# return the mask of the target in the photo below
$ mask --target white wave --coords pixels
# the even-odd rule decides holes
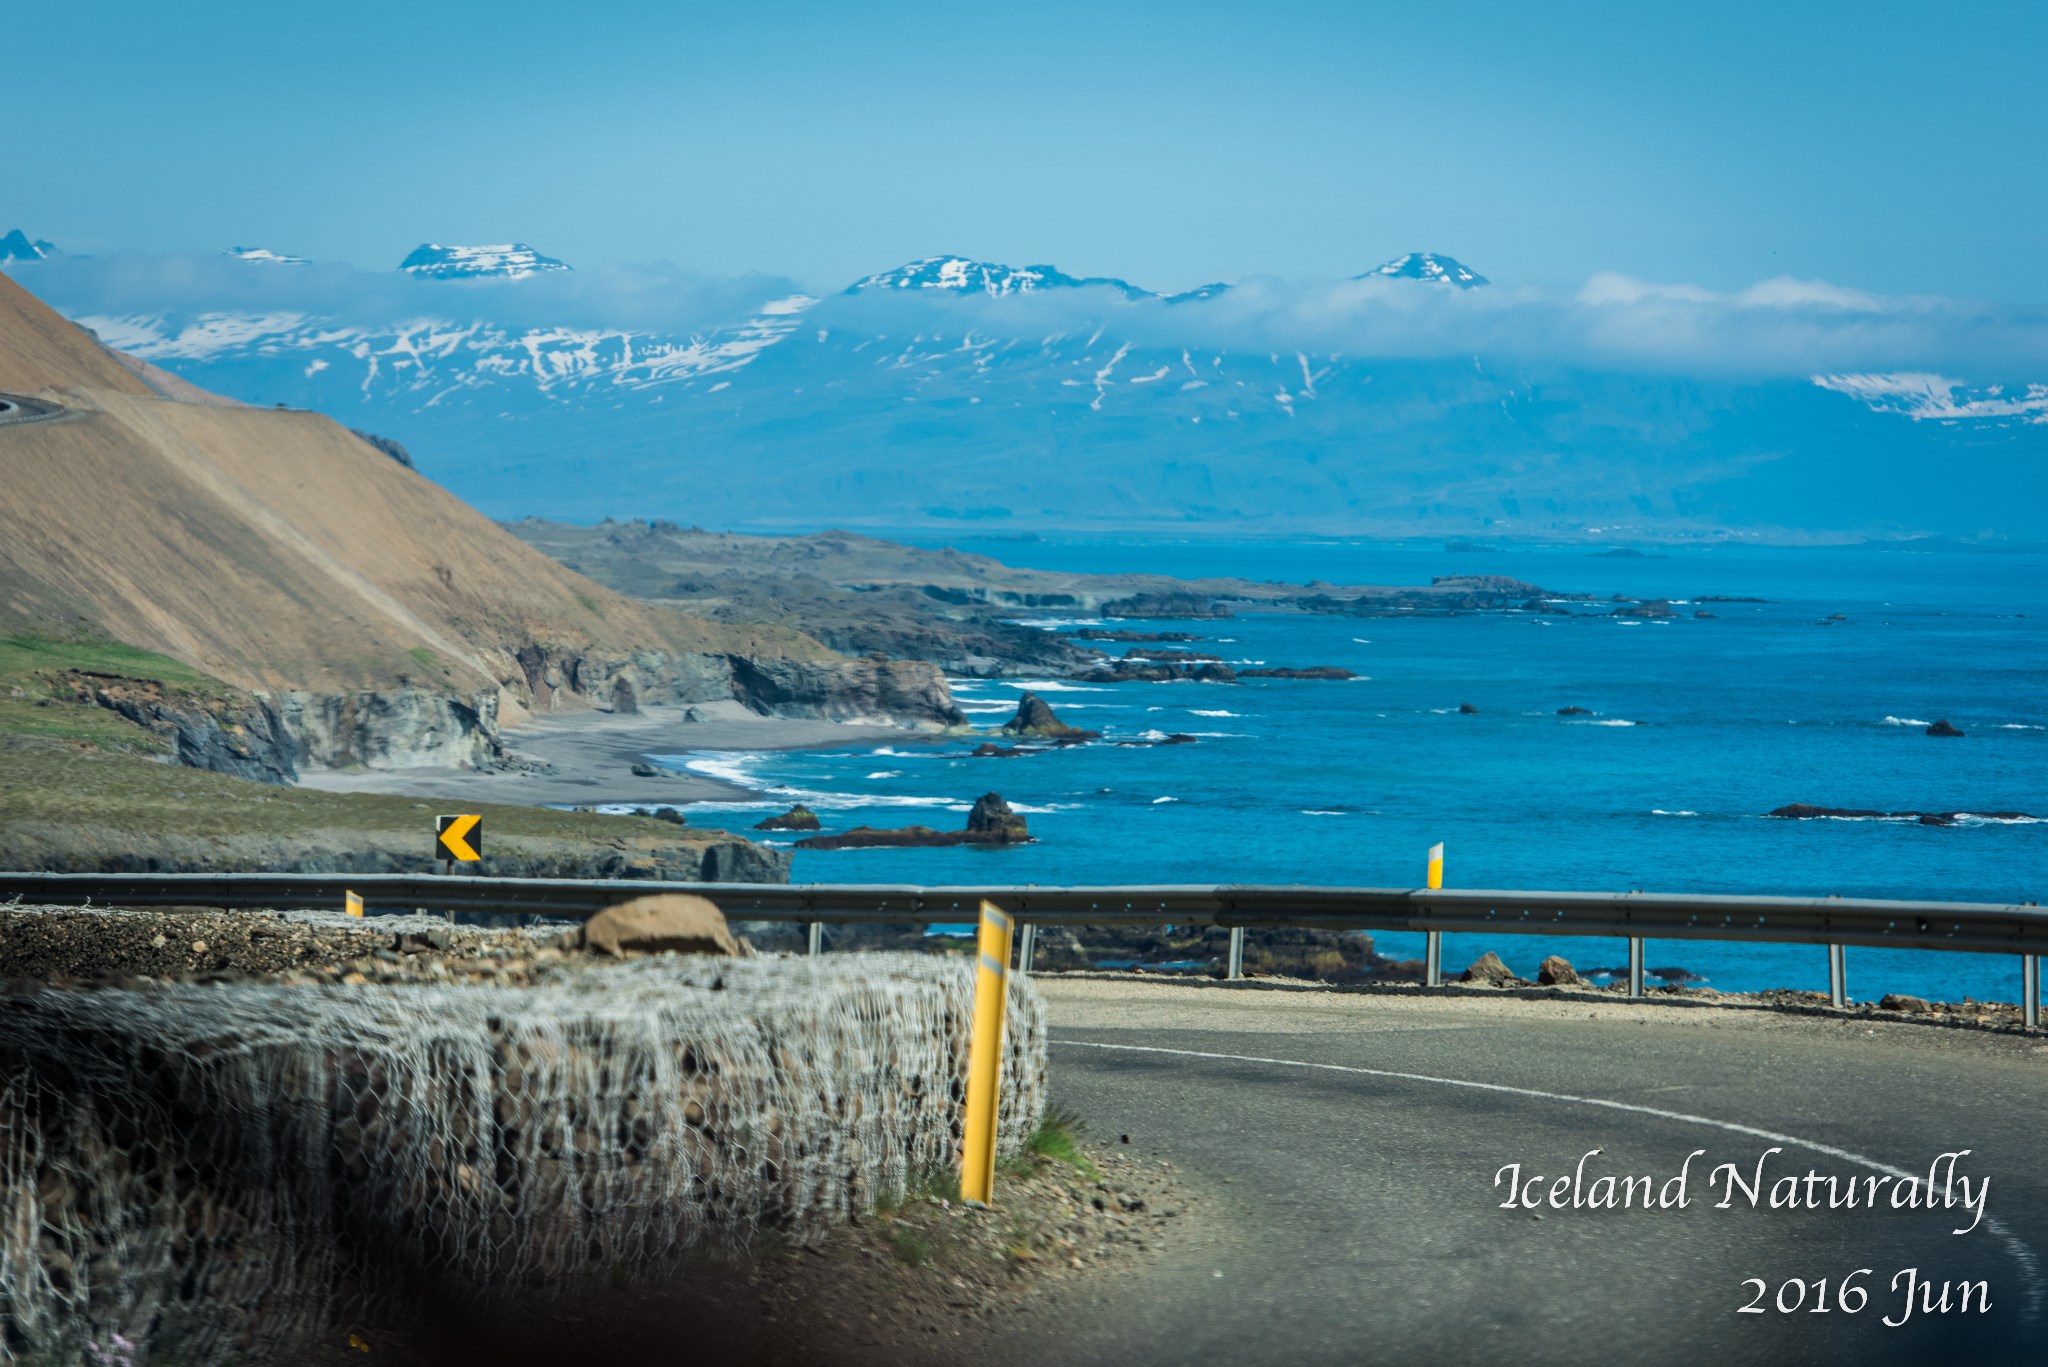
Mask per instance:
[[[1321,809],[1302,809],[1300,814],[1316,816],[1340,816],[1352,814],[1346,811]]]
[[[2040,731],[2048,728],[2038,724],[2006,723],[2008,724],[1998,724],[1995,729],[2025,730]]]
[[[1064,627],[1094,627],[1104,625],[1105,619],[1097,618],[1012,618],[1005,620],[1013,624],[1042,628],[1048,630]]]
[[[1618,621],[1617,625],[1628,627],[1634,627],[1644,625],[1642,622],[1633,620]]]
[[[900,776],[899,771],[890,771],[884,770],[869,773],[865,776],[867,780],[874,780],[891,778]]]
[[[1371,644],[1370,640],[1366,638],[1351,638],[1354,643],[1363,644]]]
[[[1177,802],[1181,800],[1171,796],[1161,796],[1153,800],[1153,805]]]
[[[750,768],[765,759],[766,754],[751,752],[733,752],[712,756],[681,757],[683,768],[698,774],[742,786],[755,786],[757,781]],[[660,759],[675,757],[654,757]]]
[[[1654,815],[1677,817],[1695,817],[1700,814],[1696,811],[1681,809],[1677,810],[1651,809]]]
[[[1899,717],[1888,715],[1881,719],[1881,724],[1894,726],[1917,727],[1925,727],[1932,724],[1925,720]]]
[[[1204,731],[1182,733],[1200,738],[1246,738],[1249,733],[1239,733]]]
[[[1616,719],[1574,719],[1567,721],[1567,725],[1581,725],[1607,727],[1633,727],[1641,724],[1632,720]]]
[[[1034,680],[1022,681],[1000,680],[991,682],[993,686],[1018,689],[1019,691],[1097,693],[1109,691],[1105,688],[1084,686],[1060,681],[1046,680]]]
[[[1191,715],[1219,718],[1234,718],[1240,715],[1230,711],[1219,709],[1188,709]]]

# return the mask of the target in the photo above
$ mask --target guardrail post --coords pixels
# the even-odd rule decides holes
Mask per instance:
[[[1240,980],[1243,976],[1243,956],[1246,930],[1242,927],[1232,927],[1229,931],[1227,955],[1226,973],[1228,980]]]
[[[1643,998],[1645,994],[1645,940],[1640,937],[1630,937],[1628,941],[1628,996],[1633,999]]]
[[[1029,976],[1035,951],[1035,924],[1026,924],[1021,929],[1021,933],[1018,938],[1017,971],[1022,976]]]
[[[1839,1010],[1847,1007],[1845,948],[1839,944],[1830,944],[1828,948],[1829,956],[1829,989],[1831,1005]]]
[[[1443,986],[1442,969],[1442,932],[1432,930],[1426,932],[1425,947],[1425,968],[1424,983],[1426,987],[1434,988]]]
[[[2022,1004],[2023,1026],[2028,1029],[2040,1029],[2041,990],[2040,983],[2040,955],[2030,953],[2022,955]]]
[[[808,924],[807,953],[812,956],[817,956],[823,951],[822,936],[823,922],[813,921]]]

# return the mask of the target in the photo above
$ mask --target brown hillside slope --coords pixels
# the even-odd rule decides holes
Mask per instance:
[[[132,394],[152,393],[147,384],[124,368],[112,354],[0,271],[0,391],[31,394],[50,386],[79,385]]]
[[[450,494],[316,414],[182,403],[155,396],[106,351],[0,275],[0,389],[50,399],[71,411],[55,420],[0,427],[0,628],[95,628],[250,690],[297,696],[287,717],[318,763],[327,730],[360,727],[364,708],[413,715],[403,726],[491,730],[499,709],[632,706],[642,700],[731,698],[811,715],[896,715],[943,721],[951,706],[938,675],[844,660],[803,635],[772,627],[732,627],[622,597],[533,550]],[[398,752],[356,745],[333,758],[404,762]],[[753,666],[736,684],[735,657]]]

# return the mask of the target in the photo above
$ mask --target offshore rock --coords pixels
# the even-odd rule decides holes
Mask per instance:
[[[977,801],[969,816],[965,831],[943,832],[921,825],[898,828],[858,827],[841,834],[815,836],[796,842],[796,848],[810,850],[889,847],[943,847],[963,845],[1005,846],[1032,842],[1025,821],[997,794],[990,792]]]
[[[1016,813],[998,793],[990,792],[978,799],[970,812],[966,825],[967,832],[983,834],[1006,840],[1026,840],[1030,839],[1024,818]]]
[[[1016,714],[999,729],[1002,735],[1016,737],[1054,738],[1069,741],[1092,740],[1100,737],[1100,732],[1082,730],[1061,721],[1047,704],[1033,692],[1027,691],[1021,696]]]
[[[790,830],[813,831],[821,829],[821,823],[816,813],[800,802],[780,815],[769,817],[755,824],[754,830]]]
[[[1938,719],[1926,728],[1925,733],[1927,736],[1960,738],[1966,734],[1945,719]]]
[[[1237,672],[1237,677],[1340,681],[1351,680],[1357,677],[1353,671],[1336,666],[1312,666],[1297,668],[1249,668]]]

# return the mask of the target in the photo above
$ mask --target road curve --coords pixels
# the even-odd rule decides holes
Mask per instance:
[[[18,425],[61,418],[71,411],[55,403],[22,395],[0,392],[0,426]]]
[[[1915,1363],[1971,1352],[1973,1362],[2040,1361],[2048,1342],[2048,1175],[2041,1162],[2048,1109],[2048,1043],[2033,1037],[1741,1010],[1479,996],[1415,997],[1042,978],[1052,1010],[1055,1100],[1080,1112],[1097,1146],[1130,1134],[1135,1151],[1171,1163],[1215,1193],[1207,1211],[1146,1270],[1102,1293],[1070,1292],[1007,1345],[1017,1363],[1585,1363],[1590,1355],[1628,1363]],[[1991,1181],[1983,1222],[1966,1235],[1967,1209],[1781,1209],[1717,1208],[1728,1184],[1707,1179],[1723,1161],[1780,1178],[1888,1179],[1879,1192],[1959,1149],[1958,1173]],[[1502,1209],[1494,1177],[1508,1163],[1554,1180],[1595,1148],[1580,1189],[1606,1173],[1669,1179],[1695,1149],[1686,1209]],[[1910,1267],[1928,1281],[1988,1283],[1990,1313],[1901,1316],[1892,1278]],[[1839,1310],[1840,1279],[1859,1270],[1870,1299],[1857,1315]],[[1791,1279],[1807,1283],[1790,1314],[1772,1304]],[[1748,1277],[1765,1280],[1765,1314],[1737,1313],[1758,1296]],[[1829,1312],[1814,1313],[1813,1281],[1828,1278]]]

